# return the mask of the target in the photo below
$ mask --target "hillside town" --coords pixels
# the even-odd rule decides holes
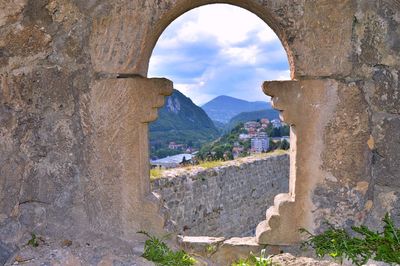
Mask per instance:
[[[255,121],[248,121],[238,125],[229,133],[224,135],[218,139],[204,145],[199,149],[194,148],[182,143],[178,143],[173,141],[169,143],[168,148],[177,152],[177,154],[150,161],[152,167],[167,168],[173,168],[189,164],[195,164],[200,160],[230,160],[254,154],[270,152],[276,149],[288,149],[290,144],[289,134],[289,126],[280,120],[276,119],[270,120],[266,118],[262,118]]]

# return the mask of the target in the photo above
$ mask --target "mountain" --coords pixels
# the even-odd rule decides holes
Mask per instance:
[[[178,152],[176,151],[168,151],[168,144],[173,141],[177,144],[183,144],[187,146],[198,148],[204,143],[219,137],[219,132],[204,110],[193,103],[190,98],[187,97],[177,90],[174,90],[172,95],[167,98],[164,107],[159,110],[159,118],[149,126],[150,134],[151,154],[155,157],[162,157],[160,150],[163,150],[162,155],[171,155]]]
[[[214,120],[211,122],[213,122],[215,126],[219,131],[219,132],[223,132],[225,128],[226,124],[227,123],[223,123],[219,121]]]
[[[262,118],[268,118],[269,120],[278,119],[279,119],[279,111],[278,111],[274,109],[264,109],[266,110],[261,110],[249,112],[243,112],[237,115],[230,119],[229,123],[226,125],[224,131],[227,132],[231,131],[234,127],[240,123],[244,123],[250,121],[255,121]]]
[[[261,101],[251,102],[223,95],[224,96],[219,96],[210,101],[202,106],[202,107],[211,119],[220,122],[224,123],[228,123],[231,118],[240,113],[244,112],[248,112],[260,110],[265,109],[271,109],[271,105],[269,103]]]

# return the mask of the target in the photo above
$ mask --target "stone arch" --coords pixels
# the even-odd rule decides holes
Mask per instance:
[[[286,195],[277,198],[278,216],[276,210],[270,211],[271,223],[260,224],[260,232],[267,232],[272,226],[279,229],[281,217],[289,216],[291,224],[319,232],[323,220],[327,219],[340,226],[349,226],[354,222],[378,225],[381,213],[398,209],[398,202],[393,195],[399,191],[398,172],[398,142],[394,133],[399,125],[398,93],[399,48],[395,45],[399,40],[399,0],[360,1],[222,0],[137,0],[100,1],[49,1],[39,5],[34,1],[5,2],[0,22],[5,38],[3,44],[1,84],[5,129],[3,153],[7,159],[2,164],[7,189],[3,190],[2,223],[4,229],[14,228],[12,233],[0,234],[2,243],[12,243],[11,254],[17,241],[23,240],[23,233],[35,228],[38,220],[47,232],[54,234],[66,229],[80,238],[90,229],[111,236],[134,240],[136,230],[153,231],[164,226],[157,200],[151,195],[146,174],[147,153],[146,149],[147,123],[155,119],[165,96],[172,92],[172,83],[166,80],[144,78],[152,48],[162,30],[170,21],[190,8],[206,3],[228,3],[243,7],[262,17],[279,35],[289,54],[294,76],[300,81],[267,82],[263,91],[272,96],[277,109],[283,110],[284,119],[294,125],[298,139],[295,164],[296,202],[285,201]],[[258,234],[259,243],[289,243],[297,238],[273,239],[267,234]],[[45,204],[30,199],[54,199]],[[35,137],[43,135],[52,137],[38,142]],[[58,127],[46,127],[54,124],[55,119],[62,124]],[[281,237],[289,234],[281,227]],[[39,203],[41,212],[35,212]],[[53,184],[60,184],[55,191]]]
[[[292,80],[295,75],[295,60],[289,44],[288,38],[284,29],[274,18],[273,14],[269,9],[255,1],[237,0],[197,0],[193,1],[189,0],[185,0],[179,2],[171,9],[164,14],[156,23],[151,34],[148,35],[145,42],[143,52],[141,56],[142,64],[145,65],[146,73],[148,68],[149,63],[152,52],[159,38],[166,28],[176,19],[185,13],[195,8],[211,4],[228,4],[242,8],[256,15],[268,25],[277,35],[287,54]]]
[[[118,4],[108,16],[99,18],[94,21],[91,36],[91,57],[93,68],[100,79],[92,84],[93,93],[112,91],[124,93],[125,89],[132,95],[132,105],[142,105],[133,112],[136,118],[126,134],[130,138],[112,138],[118,144],[99,138],[100,134],[96,135],[95,146],[112,146],[117,154],[125,147],[130,145],[137,148],[119,161],[116,156],[109,157],[107,149],[104,155],[104,161],[112,165],[107,168],[120,172],[122,177],[118,184],[113,185],[118,190],[121,186],[126,192],[118,194],[121,208],[102,208],[104,214],[91,215],[94,221],[110,220],[110,224],[122,223],[126,225],[122,230],[115,228],[124,236],[128,236],[136,225],[136,229],[156,228],[162,230],[162,223],[157,213],[160,209],[150,190],[148,155],[148,123],[157,119],[156,109],[162,106],[163,97],[172,92],[172,84],[164,81],[145,78],[151,53],[158,38],[171,21],[190,9],[206,4],[217,3],[231,4],[244,8],[257,15],[274,29],[287,50],[293,76],[300,81],[267,82],[264,86],[264,92],[273,97],[274,107],[281,111],[285,121],[295,126],[296,138],[302,140],[291,146],[297,146],[291,155],[290,186],[289,193],[277,196],[274,205],[267,211],[266,218],[257,228],[256,240],[262,244],[291,244],[300,240],[298,228],[303,227],[311,229],[317,228],[314,216],[313,188],[328,174],[322,170],[324,165],[322,155],[325,149],[324,135],[327,124],[334,114],[338,99],[338,90],[347,86],[343,82],[334,78],[345,76],[351,69],[349,59],[351,28],[352,19],[346,20],[344,25],[341,16],[324,16],[325,12],[332,11],[351,14],[351,8],[345,4],[337,6],[327,1],[322,14],[314,14],[307,4],[295,6],[290,1],[238,0],[212,1],[208,0],[188,1],[170,1],[143,1],[141,5],[128,1]],[[120,121],[110,119],[105,126],[93,126],[101,129],[112,128],[120,132],[127,130]],[[108,171],[99,159],[94,159],[92,168],[101,173]],[[322,23],[341,30],[340,34],[329,32],[318,25]],[[110,98],[103,97],[104,105],[93,104],[93,116],[98,115],[96,109],[106,105]],[[152,212],[143,213],[142,202],[150,204]],[[99,183],[96,187],[106,187],[109,183],[94,176]],[[121,106],[122,97],[117,98],[112,106]],[[109,189],[100,192],[108,197]],[[132,167],[125,171],[120,165]],[[129,182],[136,187],[124,186]],[[91,200],[91,204],[99,204],[95,200]],[[119,113],[118,108],[114,108],[115,114]],[[133,201],[137,209],[131,208]],[[158,219],[157,225],[151,225]],[[155,9],[156,13],[148,13]],[[98,119],[100,124],[105,121]]]
[[[296,134],[294,128],[294,121],[283,116],[284,121],[288,122],[292,126],[291,135],[292,139],[290,153],[290,172],[289,189],[288,193],[280,194],[275,197],[275,206],[270,207],[266,213],[266,219],[259,224],[256,231],[258,242],[264,244],[288,244],[296,242],[299,240],[296,224],[303,224],[301,214],[296,215],[294,210],[297,206],[295,205],[296,185]],[[287,54],[292,80],[295,76],[295,62],[284,28],[275,20],[273,15],[266,6],[256,3],[256,1],[232,0],[217,1],[207,0],[202,0],[190,1],[180,1],[174,8],[165,13],[158,21],[154,28],[153,32],[147,38],[144,46],[145,48],[142,55],[143,60],[141,63],[146,65],[146,74],[152,52],[159,38],[166,28],[176,19],[185,13],[195,8],[210,4],[224,3],[243,8],[258,16],[262,20],[276,33]],[[271,94],[267,89],[268,83],[263,85],[265,94],[274,97],[275,93]],[[274,83],[274,87],[284,85],[285,83]],[[279,105],[275,104],[275,108],[282,111]],[[292,218],[292,213],[295,218],[288,222],[286,221]],[[276,103],[277,97],[274,98]]]

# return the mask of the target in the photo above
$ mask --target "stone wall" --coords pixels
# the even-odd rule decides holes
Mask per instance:
[[[258,223],[264,219],[267,208],[273,204],[274,197],[278,194],[287,192],[289,179],[289,156],[285,154],[262,158],[242,159],[243,161],[229,164],[224,166],[191,172],[178,173],[177,175],[171,174],[152,182],[153,189],[160,194],[165,204],[170,209],[171,219],[177,223],[178,232],[185,235],[198,236],[214,236],[225,237],[254,235],[254,231]]]

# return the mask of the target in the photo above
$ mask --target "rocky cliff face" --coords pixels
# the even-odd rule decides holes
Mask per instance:
[[[184,144],[191,147],[199,148],[202,144],[217,138],[219,133],[212,121],[203,110],[192,102],[190,98],[187,97],[177,90],[174,90],[173,94],[166,98],[166,103],[164,107],[160,109],[158,114],[159,116],[157,120],[149,125],[152,156],[158,149],[167,149],[170,142],[175,142],[178,144]]]

